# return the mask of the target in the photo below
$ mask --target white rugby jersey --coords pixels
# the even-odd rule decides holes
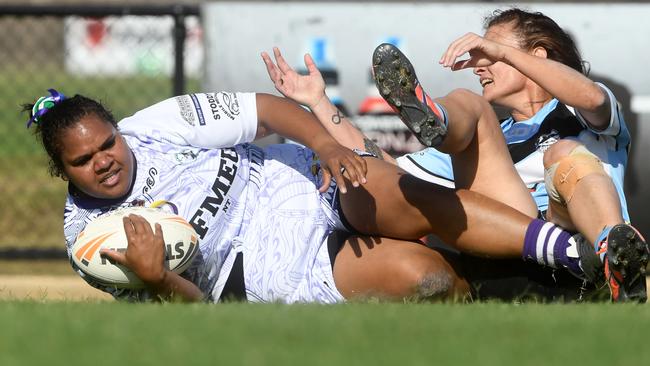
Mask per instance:
[[[176,213],[187,219],[200,236],[198,252],[189,268],[181,274],[200,288],[210,301],[218,302],[238,253],[242,253],[246,296],[249,301],[311,302],[330,303],[344,300],[335,286],[327,244],[327,235],[334,229],[346,230],[339,216],[338,188],[333,179],[327,192],[322,194],[317,190],[323,177],[317,157],[309,148],[289,144],[268,146],[263,150],[246,142],[254,139],[258,127],[255,94],[223,93],[193,94],[169,99],[139,112],[120,122],[120,129],[135,157],[135,181],[127,197],[114,201],[81,198],[71,187],[67,200],[64,224],[69,256],[71,246],[78,234],[91,219],[102,213],[121,206],[133,204],[149,204],[159,201],[170,202]],[[146,291],[120,290],[104,286],[75,269],[90,284],[119,298],[142,300],[149,296]]]
[[[577,139],[602,160],[606,171],[611,177],[619,195],[623,217],[626,221],[630,221],[623,189],[625,169],[627,162],[630,145],[630,136],[617,100],[611,91],[604,84],[598,83],[609,97],[611,109],[611,117],[608,127],[601,131],[594,130],[579,113],[553,99],[548,103],[529,120],[515,122],[512,117],[501,122],[501,127],[516,169],[533,196],[540,211],[546,211],[548,207],[548,195],[545,188],[544,177],[543,154],[549,146],[563,138]],[[451,159],[448,155],[432,148],[428,148],[421,151],[405,155],[397,159],[398,165],[410,173],[420,178],[449,187],[454,187]]]
[[[119,128],[135,157],[135,181],[126,198],[114,202],[84,199],[69,189],[64,212],[64,230],[69,257],[76,237],[94,217],[118,207],[137,203],[147,205],[162,199],[175,205],[179,215],[187,219],[200,236],[200,250],[192,266],[182,274],[209,296],[222,271],[227,278],[231,268],[223,265],[231,249],[230,243],[246,229],[247,219],[244,213],[246,206],[255,201],[255,191],[247,188],[256,184],[262,167],[264,154],[262,150],[245,142],[254,140],[257,129],[257,114],[255,94],[218,92],[185,95],[168,99],[138,112],[119,122]],[[148,296],[145,291],[120,290],[99,285],[77,268],[74,269],[90,284],[117,297],[141,300]]]

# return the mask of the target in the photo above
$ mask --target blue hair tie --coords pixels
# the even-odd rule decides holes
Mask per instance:
[[[39,119],[48,112],[50,108],[51,108],[65,99],[65,96],[54,89],[47,89],[51,96],[40,97],[35,103],[32,109],[32,116],[25,127],[29,128],[33,122],[34,123],[38,124],[40,123]]]

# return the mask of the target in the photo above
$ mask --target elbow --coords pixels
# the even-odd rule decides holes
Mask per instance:
[[[584,104],[581,109],[592,112],[597,112],[602,110],[608,107],[608,100],[607,96],[605,92],[601,87],[594,83],[592,85],[584,94]]]

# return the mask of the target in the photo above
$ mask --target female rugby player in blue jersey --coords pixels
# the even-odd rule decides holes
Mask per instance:
[[[470,33],[453,42],[440,60],[441,65],[457,70],[472,67],[480,78],[484,98],[509,109],[513,115],[499,126],[495,117],[486,112],[483,119],[466,118],[460,111],[486,107],[471,91],[457,90],[442,98],[431,100],[422,89],[408,59],[393,45],[379,46],[373,56],[373,66],[379,91],[424,145],[438,147],[397,158],[398,165],[416,176],[448,186],[470,189],[507,204],[532,217],[538,216],[584,234],[599,253],[614,301],[631,299],[646,300],[644,272],[647,261],[648,249],[640,234],[629,225],[622,183],[629,142],[629,134],[614,96],[604,85],[593,83],[583,75],[582,61],[572,40],[556,23],[542,14],[511,9],[497,12],[486,21],[485,37]],[[337,112],[325,96],[319,74],[310,58],[306,58],[310,76],[300,77],[290,69],[276,48],[276,67],[267,55],[263,55],[269,74],[280,92],[308,106],[340,142],[351,148],[377,149],[346,120],[338,124],[327,123]],[[539,245],[524,248],[528,257],[545,265],[553,265],[553,261]],[[592,282],[602,275],[599,263],[583,266]],[[456,62],[457,58],[468,52],[470,59]]]

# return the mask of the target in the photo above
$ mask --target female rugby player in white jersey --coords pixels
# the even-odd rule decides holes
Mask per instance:
[[[422,89],[408,59],[393,45],[379,46],[373,56],[373,66],[379,91],[425,146],[436,146],[438,150],[431,148],[396,159],[399,166],[419,177],[442,184],[470,189],[507,204],[532,217],[544,217],[564,227],[581,232],[599,253],[614,300],[646,299],[644,274],[648,258],[647,246],[638,232],[624,222],[629,221],[622,184],[630,138],[615,98],[604,85],[593,83],[582,74],[582,61],[572,40],[554,21],[540,13],[529,13],[516,8],[497,12],[486,20],[485,37],[470,33],[453,42],[442,56],[440,63],[455,70],[472,67],[480,78],[485,99],[508,108],[513,116],[499,126],[495,118],[473,120],[462,115],[459,111],[475,108],[476,96],[469,91],[455,90],[444,98],[431,100]],[[338,114],[328,101],[320,85],[318,72],[309,58],[305,61],[312,73],[302,78],[293,72],[276,49],[276,67],[267,55],[263,55],[269,74],[280,92],[311,108],[337,140],[350,148],[373,149],[373,145],[345,119],[339,124],[329,123],[331,115]],[[541,264],[549,264],[549,259],[533,247],[524,250]],[[595,264],[588,272],[589,279],[596,280],[602,273]],[[468,51],[469,60],[455,61]]]
[[[236,263],[247,301],[335,302],[372,288],[377,294],[395,284],[372,282],[373,278],[354,278],[350,275],[361,272],[377,273],[393,271],[408,278],[423,278],[447,292],[462,288],[462,280],[451,279],[449,268],[431,262],[426,251],[424,265],[391,267],[392,263],[418,260],[424,248],[416,245],[390,246],[391,250],[379,251],[381,260],[351,249],[330,252],[326,238],[333,229],[412,240],[432,232],[460,250],[493,257],[521,258],[525,244],[544,242],[545,256],[559,266],[574,266],[580,260],[567,251],[551,249],[575,246],[571,235],[557,227],[549,228],[553,235],[538,232],[539,222],[506,205],[469,190],[452,190],[417,179],[393,165],[374,158],[363,158],[338,144],[313,115],[290,100],[266,94],[217,92],[185,95],[171,98],[144,109],[118,123],[99,102],[77,95],[68,99],[53,89],[48,96],[39,98],[34,105],[26,106],[49,158],[51,173],[70,182],[63,222],[68,249],[90,219],[120,206],[167,201],[194,227],[200,237],[199,252],[189,269],[180,276],[164,269],[162,261],[163,244],[160,232],[135,215],[125,220],[130,247],[123,253],[106,250],[101,253],[128,267],[148,285],[145,290],[125,290],[102,286],[85,277],[89,283],[120,298],[141,299],[174,295],[186,300],[220,301]],[[247,143],[273,130],[310,148],[287,144],[260,148]],[[445,271],[446,281],[436,281],[419,273],[434,274]],[[407,294],[415,289],[398,284],[394,286]],[[467,113],[468,118],[480,118],[481,109]]]

